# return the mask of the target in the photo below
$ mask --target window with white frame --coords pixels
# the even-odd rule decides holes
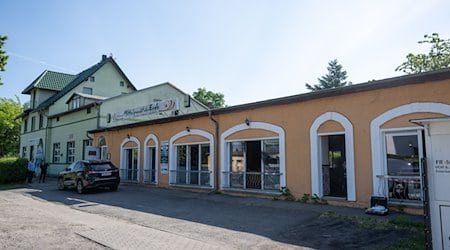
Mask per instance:
[[[67,142],[67,163],[71,163],[75,161],[75,141],[71,141]]]
[[[83,92],[85,94],[87,94],[92,95],[93,91],[93,89],[88,87],[83,87],[82,93]]]
[[[80,107],[81,103],[81,98],[77,96],[78,97],[75,97],[71,100],[70,105],[70,109],[75,109]]]
[[[61,153],[60,148],[61,150],[60,145],[60,143],[53,143],[53,163],[59,163],[60,161]]]
[[[384,190],[385,194],[387,191],[390,201],[394,201],[414,203],[421,203],[423,197],[422,194],[422,165],[421,160],[424,156],[423,155],[422,130],[408,130],[406,131],[388,131],[384,132],[385,160],[386,173],[385,188],[387,185],[387,190]]]
[[[210,156],[210,146],[208,142],[204,144],[196,144],[178,145],[176,146],[177,168],[170,174],[175,174],[176,178],[176,183],[172,184],[190,185],[201,186],[210,186],[211,161]]]

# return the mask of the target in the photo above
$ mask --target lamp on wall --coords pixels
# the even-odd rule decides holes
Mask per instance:
[[[250,122],[248,118],[245,119],[245,124],[248,126],[250,126]]]
[[[131,135],[129,134],[127,134],[127,138],[130,139]]]
[[[188,126],[186,126],[186,131],[189,132],[190,132],[190,127]]]

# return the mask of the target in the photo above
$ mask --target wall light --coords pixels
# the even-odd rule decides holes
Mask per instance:
[[[250,122],[248,118],[245,119],[245,124],[248,126],[250,126]]]
[[[129,134],[127,134],[127,138],[130,139],[131,135]]]
[[[188,126],[186,126],[186,131],[189,132],[190,132],[190,127]]]

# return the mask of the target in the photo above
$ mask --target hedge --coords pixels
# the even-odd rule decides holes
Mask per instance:
[[[7,158],[0,158],[0,184],[2,184],[22,182],[25,180],[27,173],[27,159],[23,158],[20,158],[11,157]]]

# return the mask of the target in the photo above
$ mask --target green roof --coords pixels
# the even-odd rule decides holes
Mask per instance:
[[[50,90],[61,91],[65,86],[76,78],[76,75],[73,75],[64,73],[45,70],[42,74],[37,77],[32,83],[23,90],[22,94],[30,94],[30,91],[34,88],[46,89]]]

